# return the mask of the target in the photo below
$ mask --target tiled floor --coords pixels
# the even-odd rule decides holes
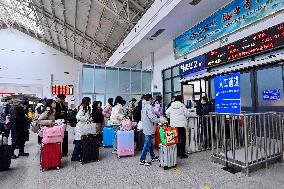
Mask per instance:
[[[27,151],[30,152],[30,156],[26,158],[24,157],[13,161],[10,171],[0,172],[0,189],[50,189],[54,188],[58,189],[65,188],[69,189],[90,188],[95,188],[99,189],[108,188],[122,189],[135,188],[159,188],[163,189],[182,188],[202,189],[206,186],[216,189],[222,188],[226,189],[230,188],[253,189],[268,189],[273,188],[277,189],[284,188],[284,163],[278,163],[266,170],[265,169],[252,173],[250,177],[245,176],[243,173],[231,174],[222,170],[222,166],[211,162],[209,152],[203,152],[190,155],[188,159],[182,160],[178,159],[178,168],[167,170],[166,171],[159,167],[159,163],[155,162],[151,167],[138,166],[139,154],[138,152],[135,157],[128,157],[117,159],[115,155],[111,154],[111,149],[101,149],[101,161],[82,165],[79,163],[74,163],[70,161],[70,156],[73,147],[72,142],[72,130],[69,133],[69,157],[63,159],[62,164],[63,168],[59,170],[51,170],[41,173],[39,163],[39,147],[37,141],[36,135],[32,134],[30,138],[31,140],[27,145]]]

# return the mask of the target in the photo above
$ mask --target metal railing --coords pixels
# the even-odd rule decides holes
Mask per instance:
[[[209,124],[211,135],[209,142],[211,143],[212,157],[214,162],[218,162],[227,166],[232,166],[236,169],[244,171],[244,169],[248,175],[251,170],[264,166],[266,167],[270,164],[276,161],[281,161],[283,158],[283,128],[284,118],[281,114],[271,112],[267,113],[257,113],[235,114],[222,114],[212,113],[210,116],[210,122]]]
[[[210,124],[211,116],[210,115],[206,116],[192,116],[188,118],[188,122],[187,133],[186,149],[189,154],[192,153],[203,151],[212,149],[211,148],[211,129]]]

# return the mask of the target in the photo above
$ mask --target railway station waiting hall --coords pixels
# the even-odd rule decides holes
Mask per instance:
[[[274,189],[284,188],[284,166],[283,162],[284,138],[284,47],[284,0],[174,0],[113,0],[109,1],[93,0],[76,0],[72,1],[54,0],[1,0],[0,5],[0,189],[67,188],[77,189],[86,188],[159,188],[226,189],[230,188],[251,189]]]

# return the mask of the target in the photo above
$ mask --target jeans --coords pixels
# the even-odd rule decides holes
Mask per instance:
[[[119,129],[119,125],[113,125],[114,133],[114,137],[113,150],[116,151],[117,149],[117,132]]]
[[[78,161],[81,159],[79,158],[81,151],[81,141],[79,140],[75,140],[75,144],[71,160],[74,161]]]
[[[152,139],[153,141],[153,135],[145,135],[145,138],[144,145],[140,159],[140,161],[145,161],[146,159],[146,157],[149,150],[150,153],[151,158],[153,158],[155,157],[155,152],[154,154]]]

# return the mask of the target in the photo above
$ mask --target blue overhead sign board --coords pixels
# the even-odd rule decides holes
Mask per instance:
[[[280,100],[280,89],[275,89],[277,90],[264,90],[263,93],[263,100]]]
[[[237,114],[241,113],[241,107],[240,86],[240,73],[234,73],[229,75],[223,76],[219,76],[214,78],[215,90],[215,111],[218,113],[232,113]]]
[[[174,39],[174,45],[175,57],[178,58],[183,56],[188,53],[222,37],[227,35],[259,20],[267,16],[284,9],[284,0],[234,0],[223,8],[219,10],[203,21],[185,32],[185,33]]]
[[[180,77],[182,77],[190,74],[196,72],[203,70],[205,70],[205,55],[201,55],[201,56],[196,57],[186,61],[179,64],[179,69]]]

